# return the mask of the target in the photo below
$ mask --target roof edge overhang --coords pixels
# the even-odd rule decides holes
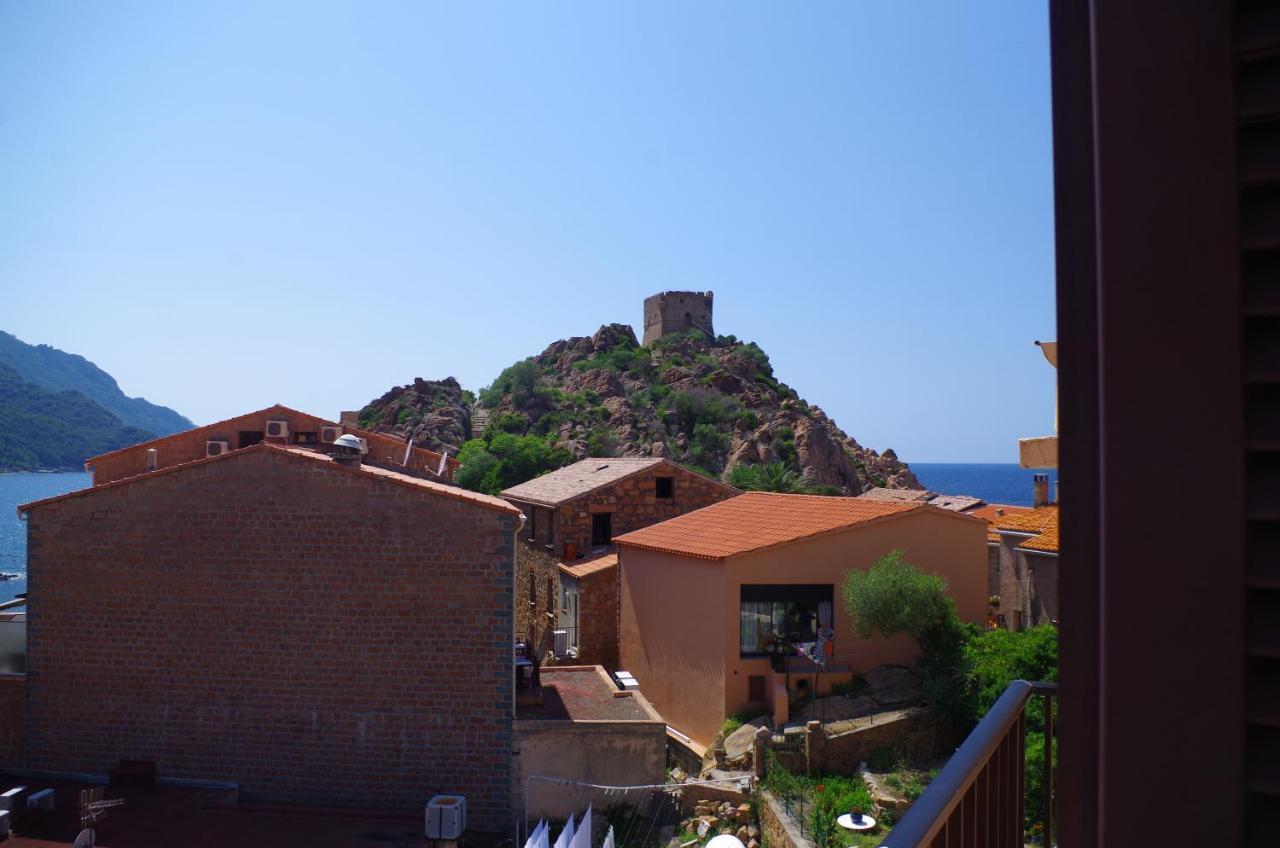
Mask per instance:
[[[546,508],[557,509],[610,486],[615,485],[638,474],[660,466],[667,466],[679,471],[699,477],[729,492],[739,495],[742,491],[723,482],[700,474],[665,457],[654,458],[652,463],[637,467],[634,471],[595,486],[569,497],[553,502],[516,494],[510,494],[517,486],[499,493],[502,497]],[[616,457],[612,459],[629,459],[626,457]],[[602,461],[612,458],[600,457]]]

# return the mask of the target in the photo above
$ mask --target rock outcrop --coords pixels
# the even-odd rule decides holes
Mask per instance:
[[[811,405],[774,377],[767,355],[757,346],[726,335],[713,339],[694,333],[661,338],[648,347],[640,347],[630,326],[610,323],[591,335],[554,341],[539,354],[510,367],[480,394],[478,404],[451,378],[438,382],[422,380],[389,391],[360,412],[361,425],[407,435],[426,448],[455,451],[471,434],[474,407],[482,406],[488,425],[513,434],[542,436],[575,459],[605,455],[667,457],[728,480],[735,467],[779,463],[791,469],[808,491],[855,495],[870,487],[921,488],[914,475],[891,449],[880,453],[863,446],[837,426],[819,406]]]

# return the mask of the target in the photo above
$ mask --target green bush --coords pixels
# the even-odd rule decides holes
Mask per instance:
[[[525,406],[540,375],[540,370],[532,359],[525,359],[503,370],[491,385],[481,390],[479,396],[484,406],[492,408],[500,404],[505,395],[511,395],[513,403],[517,406]]]
[[[545,438],[534,435],[519,436],[508,433],[499,433],[487,441],[474,439],[465,443],[459,451],[458,458],[462,465],[455,474],[455,482],[464,488],[496,495],[503,490],[568,463],[571,458],[565,451],[553,449]]]
[[[899,763],[898,755],[892,748],[885,746],[879,746],[872,751],[867,761],[868,767],[875,772],[890,772],[897,768]]]
[[[414,414],[414,410],[412,407],[402,406],[397,413],[397,425],[403,425],[412,418]]]
[[[730,715],[726,718],[721,727],[722,738],[726,738],[746,724],[760,717],[768,714],[768,710],[763,708],[741,710]]]
[[[490,416],[485,430],[485,442],[491,442],[494,437],[503,433],[522,435],[527,431],[529,422],[527,417],[521,414],[513,412],[500,412]]]
[[[698,424],[694,426],[690,443],[691,455],[694,463],[706,467],[716,467],[722,465],[722,457],[729,445],[729,436],[719,431],[713,424]]]
[[[612,457],[617,447],[617,437],[610,431],[603,428],[595,428],[590,431],[587,438],[588,456],[593,457]]]
[[[718,393],[702,388],[693,388],[673,393],[669,399],[671,409],[675,412],[680,430],[692,434],[697,424],[719,425],[727,424],[737,417],[738,407],[736,401]]]

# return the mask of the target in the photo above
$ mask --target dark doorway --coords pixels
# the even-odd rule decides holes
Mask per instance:
[[[592,546],[600,546],[610,544],[612,536],[612,513],[596,513],[592,515]]]
[[[239,431],[239,441],[238,448],[244,448],[262,442],[265,434],[261,431]]]

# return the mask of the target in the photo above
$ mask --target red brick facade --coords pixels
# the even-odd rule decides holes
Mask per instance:
[[[0,769],[15,769],[24,767],[23,756],[23,722],[25,687],[26,678],[22,675],[0,675]]]
[[[27,766],[39,770],[102,773],[122,759],[153,760],[161,776],[238,782],[247,801],[418,808],[435,791],[465,794],[473,828],[503,829],[511,817],[512,671],[511,659],[514,511],[425,490],[411,481],[344,468],[327,460],[263,446],[205,462],[31,505],[28,520],[29,603]]]
[[[157,450],[157,467],[161,469],[205,458],[208,441],[227,441],[231,450],[242,448],[242,435],[258,434],[258,438],[279,445],[309,444],[299,439],[315,440],[314,447],[320,447],[321,430],[325,427],[341,427],[338,423],[277,405],[272,407],[125,448],[90,459],[85,465],[93,472],[94,486],[146,473],[148,449]],[[366,439],[370,451],[365,458],[367,463],[433,479],[451,481],[458,462],[451,457],[441,478],[436,477],[441,457],[439,453],[419,448],[411,450],[408,468],[404,466],[406,442],[395,437],[347,426],[339,430]],[[268,421],[285,421],[288,426],[288,435],[283,438],[264,437]]]

